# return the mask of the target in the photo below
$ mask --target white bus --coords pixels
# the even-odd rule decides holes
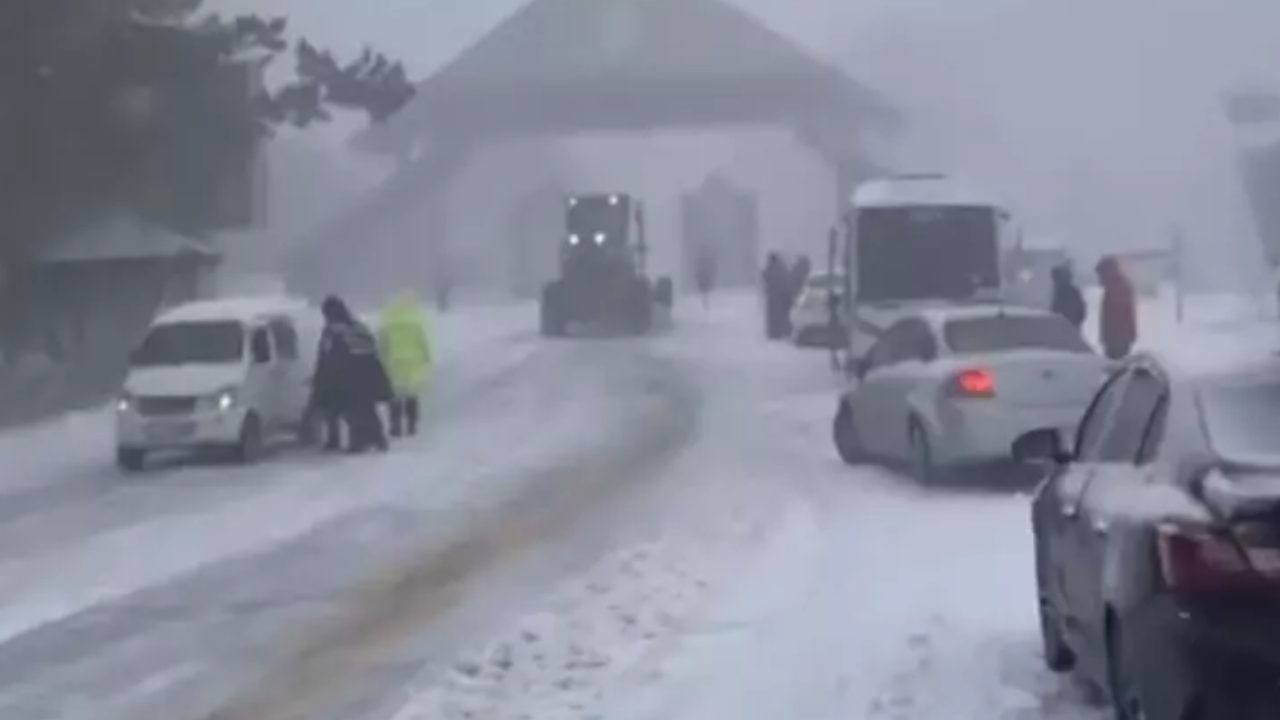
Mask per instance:
[[[856,188],[845,210],[840,254],[846,285],[843,295],[850,353],[859,358],[887,326],[914,305],[998,300],[1002,292],[1003,250],[1015,244],[1017,233],[1008,210],[992,196],[941,174],[914,174],[868,180]]]

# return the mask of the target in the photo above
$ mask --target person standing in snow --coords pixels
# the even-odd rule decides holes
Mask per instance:
[[[313,405],[329,417],[337,416],[345,420],[349,433],[347,452],[360,453],[372,449],[386,450],[388,445],[378,413],[378,403],[391,401],[391,386],[379,357],[376,340],[367,327],[356,319],[344,302],[335,296],[328,296],[321,305],[325,323],[319,345],[313,387]],[[336,438],[330,437],[328,446],[332,447]]]
[[[1086,304],[1081,291],[1075,283],[1069,266],[1064,264],[1053,268],[1051,272],[1052,287],[1051,311],[1065,318],[1079,330],[1083,327],[1087,312]]]
[[[710,297],[714,287],[715,277],[715,256],[710,252],[703,250],[698,253],[695,270],[695,281],[705,309],[709,311]]]
[[[762,275],[766,337],[772,340],[785,338],[790,334],[789,319],[790,306],[789,301],[790,294],[789,290],[790,280],[788,269],[780,254],[772,251],[768,256]]]
[[[1107,358],[1115,360],[1123,358],[1129,354],[1137,338],[1136,300],[1133,287],[1115,256],[1103,256],[1096,266],[1096,272],[1103,290],[1099,322],[1100,340]]]
[[[381,310],[378,331],[378,347],[382,363],[389,375],[393,396],[390,402],[390,436],[416,435],[420,416],[420,399],[426,388],[432,357],[425,313],[412,293],[407,291],[398,295]]]

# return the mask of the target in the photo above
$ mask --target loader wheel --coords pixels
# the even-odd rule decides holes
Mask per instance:
[[[550,283],[542,288],[540,303],[540,331],[543,336],[554,337],[563,337],[566,333],[566,325],[561,298],[560,287],[558,283]]]
[[[653,316],[653,305],[650,288],[647,282],[641,281],[636,284],[630,303],[631,308],[628,314],[632,320],[633,331],[638,334],[645,334],[652,328]]]

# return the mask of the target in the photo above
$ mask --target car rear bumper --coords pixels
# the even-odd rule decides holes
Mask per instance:
[[[1206,720],[1257,720],[1278,717],[1280,705],[1280,603],[1208,602],[1179,602],[1162,594],[1124,617],[1121,624],[1127,661],[1139,684],[1151,718],[1182,719],[1189,708],[1204,707]]]
[[[1074,437],[1076,427],[1085,410],[1083,405],[1054,406],[1042,408],[1020,408],[981,399],[956,401],[945,406],[939,415],[935,436],[935,457],[939,463],[947,465],[983,465],[1010,462],[1013,442],[1027,432],[1048,427],[1059,428],[1067,439]]]

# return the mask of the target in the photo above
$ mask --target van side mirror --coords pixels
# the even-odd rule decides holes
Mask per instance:
[[[1066,464],[1072,460],[1070,453],[1066,450],[1059,430],[1055,428],[1041,428],[1024,434],[1016,439],[1012,445],[1011,452],[1013,459],[1018,463],[1035,465],[1040,464]]]

